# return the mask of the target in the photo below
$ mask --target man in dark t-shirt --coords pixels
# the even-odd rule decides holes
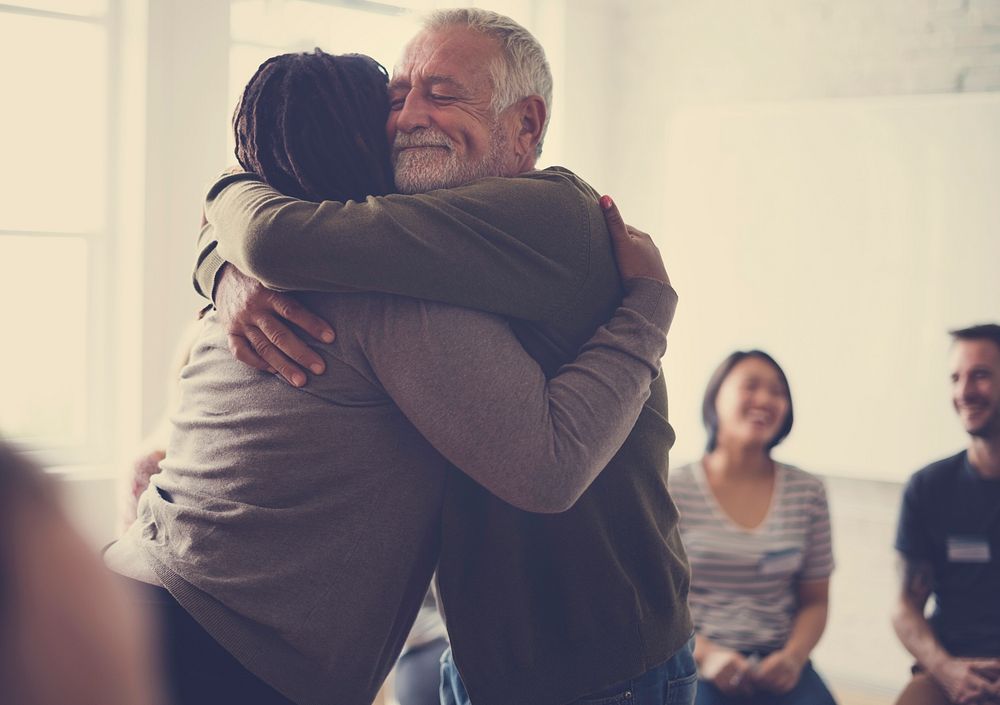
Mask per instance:
[[[1000,325],[988,324],[952,331],[951,377],[953,405],[971,442],[965,451],[930,465],[914,474],[905,489],[895,545],[903,568],[902,588],[893,622],[898,638],[917,660],[913,678],[901,694],[897,705],[924,703],[1000,703]],[[933,593],[935,607],[929,619],[925,615],[925,605]]]

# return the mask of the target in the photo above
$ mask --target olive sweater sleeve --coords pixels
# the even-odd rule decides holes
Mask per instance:
[[[510,178],[487,178],[458,188],[413,195],[370,196],[365,202],[305,202],[285,196],[246,172],[223,176],[211,187],[206,204],[207,225],[202,229],[195,280],[201,294],[211,298],[217,273],[227,261],[271,288],[283,290],[337,291],[352,287],[461,305],[526,320],[544,320],[572,302],[586,282],[592,246],[607,234],[592,191],[567,170],[553,168]]]

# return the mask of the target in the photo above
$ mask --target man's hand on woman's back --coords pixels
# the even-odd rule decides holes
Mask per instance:
[[[327,322],[312,313],[291,296],[267,289],[258,281],[244,274],[231,264],[226,264],[220,273],[215,292],[215,303],[219,317],[227,329],[230,350],[237,360],[257,369],[277,374],[295,387],[305,386],[307,379],[305,368],[320,375],[326,368],[322,358],[305,343],[288,325],[294,324],[320,342],[328,343],[334,340],[334,332]]]

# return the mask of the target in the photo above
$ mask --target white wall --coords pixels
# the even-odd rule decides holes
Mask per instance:
[[[756,346],[772,352],[787,369],[796,403],[796,427],[780,454],[822,473],[900,481],[929,460],[949,454],[966,442],[948,403],[947,329],[994,319],[1000,314],[1000,277],[996,276],[1000,214],[992,196],[1000,177],[1000,93],[745,103],[692,107],[675,111],[669,123],[663,180],[664,230],[660,237],[683,299],[674,325],[668,367],[680,458],[699,454],[703,436],[699,413],[704,384],[716,364],[732,349]]]
[[[763,0],[751,4],[732,0],[623,1],[616,3],[614,51],[595,64],[604,66],[610,138],[616,150],[600,177],[632,221],[657,237],[682,298],[665,364],[678,431],[677,460],[697,454],[703,438],[697,414],[701,389],[712,367],[731,349],[758,344],[788,362],[802,422],[786,446],[788,456],[825,472],[903,479],[914,467],[963,443],[950,413],[945,388],[946,327],[1000,318],[995,276],[989,266],[1000,256],[1000,212],[991,206],[990,187],[996,180],[995,94],[968,96],[967,92],[1000,90],[1000,2],[996,0]],[[838,441],[827,428],[851,439],[850,445]]]

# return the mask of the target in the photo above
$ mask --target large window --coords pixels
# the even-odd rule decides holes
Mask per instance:
[[[0,171],[0,296],[4,309],[0,368],[4,377],[0,397],[0,434],[45,452],[46,461],[60,463],[94,461],[107,450],[107,429],[111,424],[107,393],[111,384],[106,354],[108,297],[102,283],[107,277],[110,246],[111,109],[114,88],[111,73],[113,1],[109,0],[25,0],[0,6],[0,63],[5,107],[0,113],[3,165]]]

